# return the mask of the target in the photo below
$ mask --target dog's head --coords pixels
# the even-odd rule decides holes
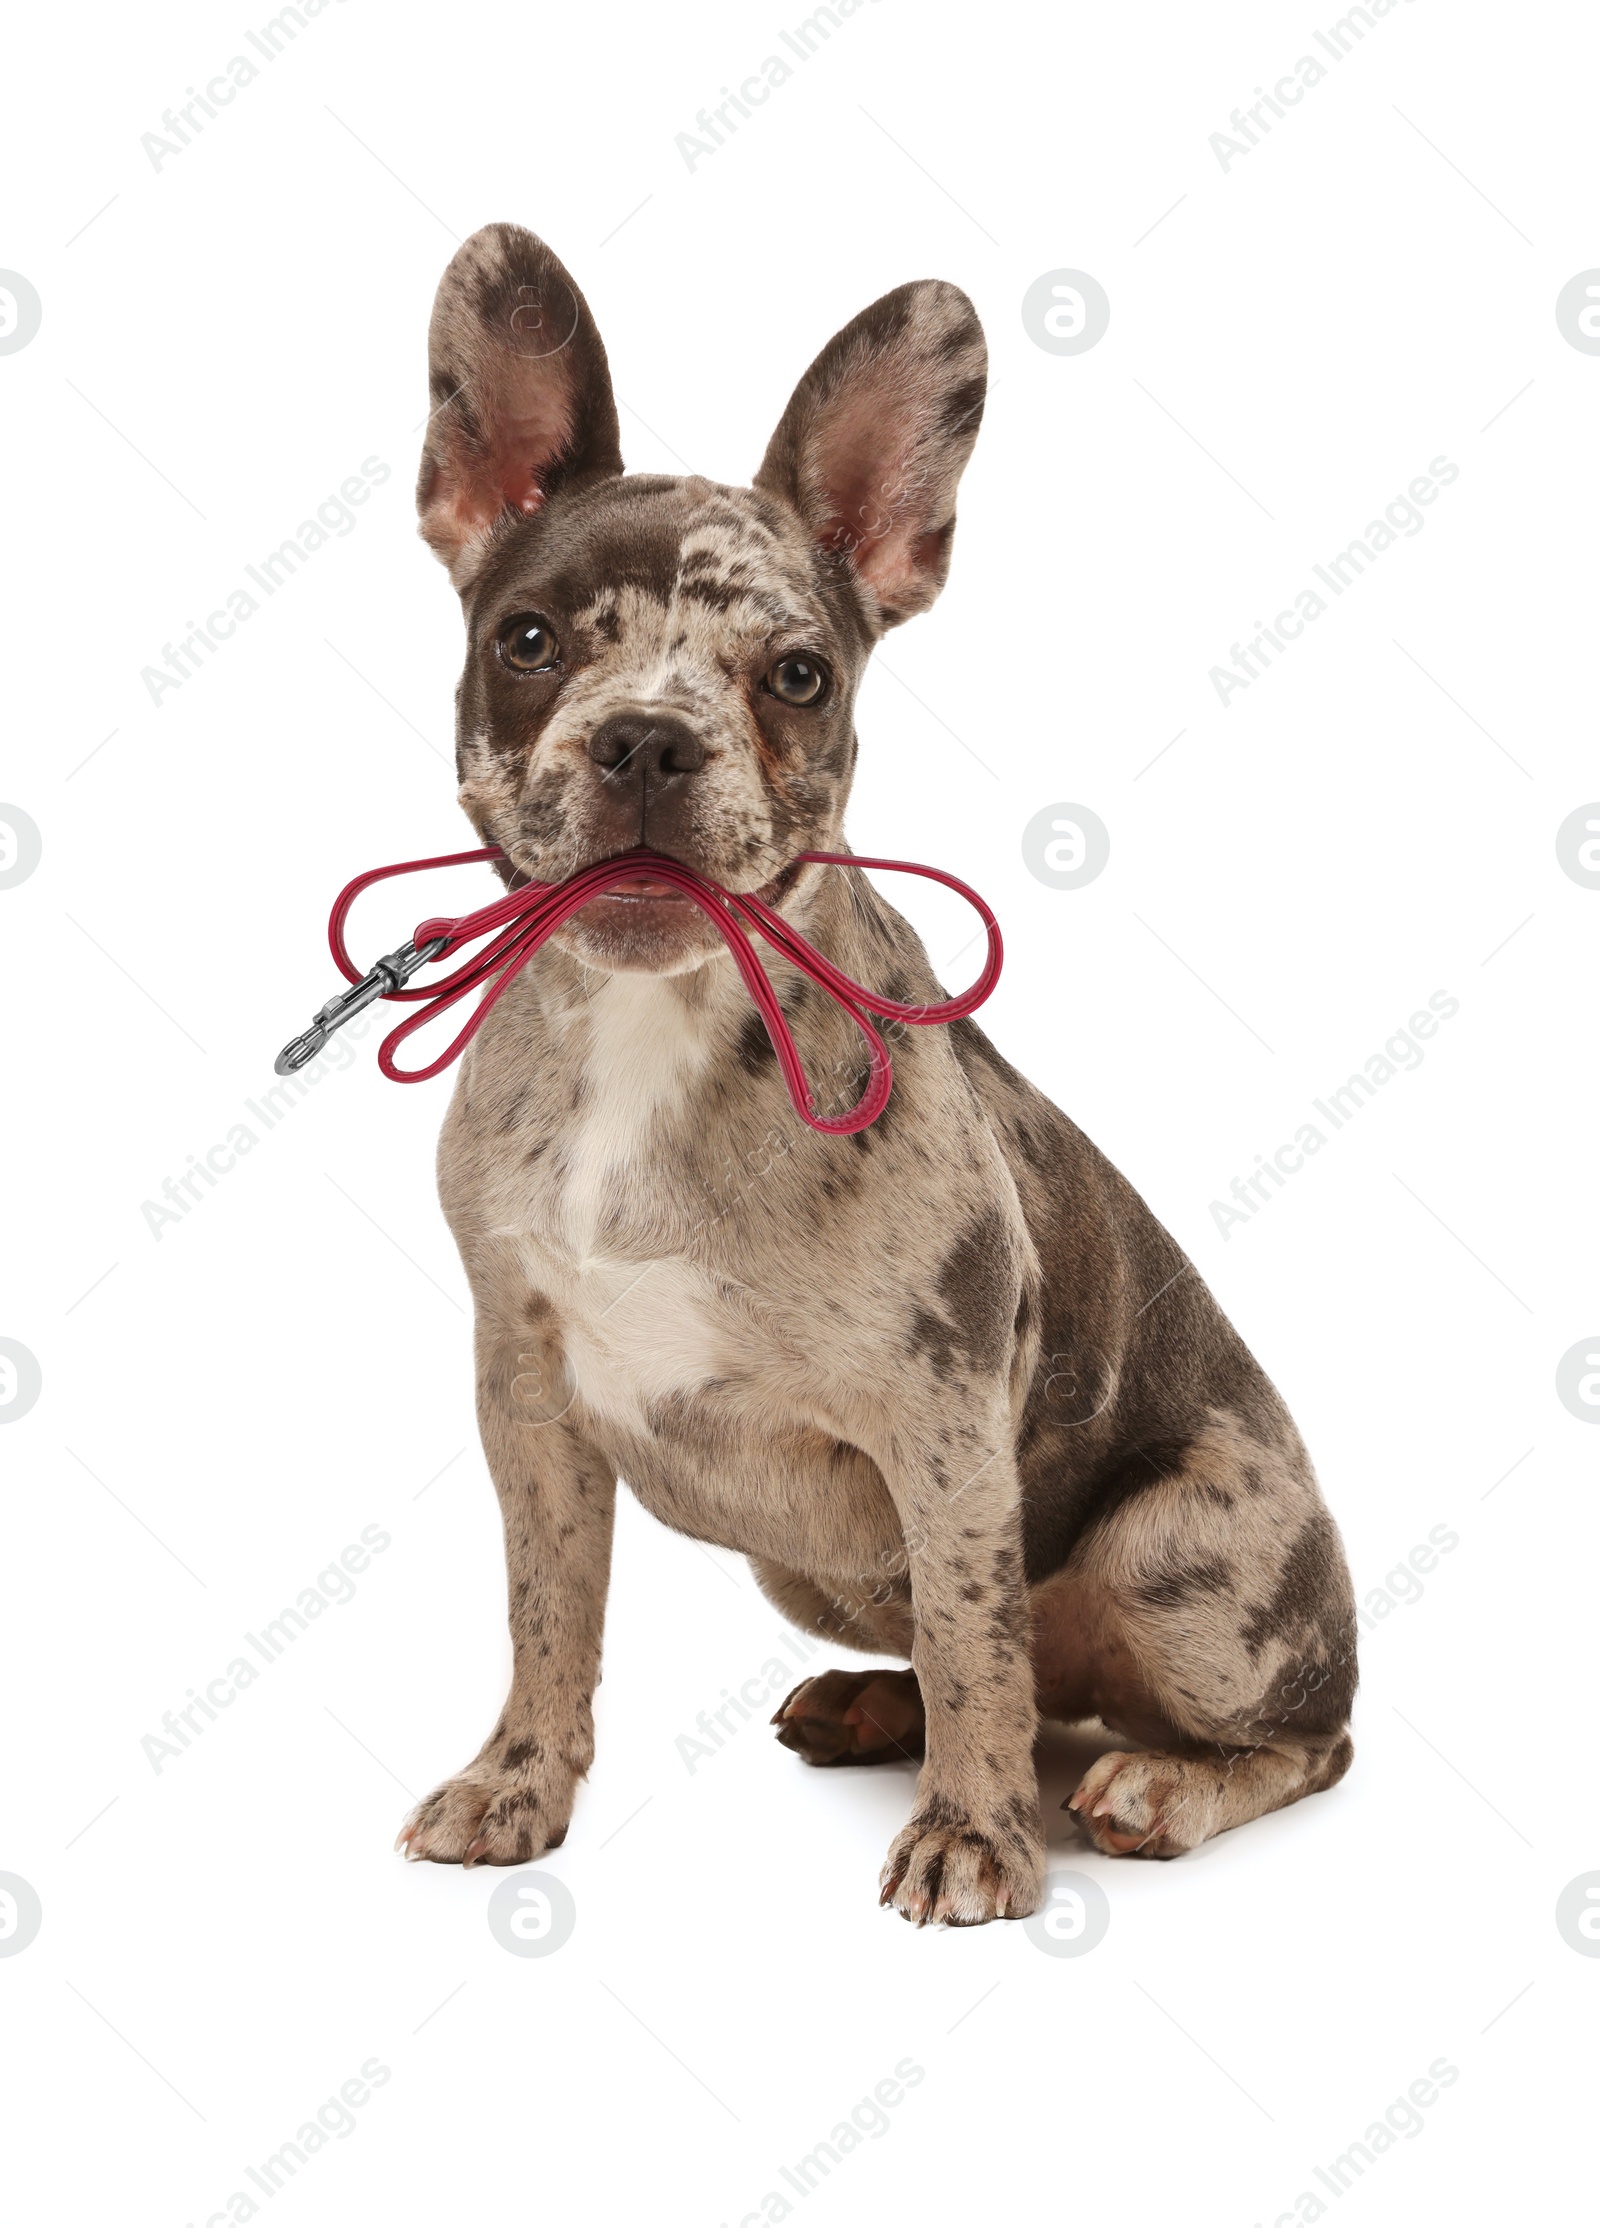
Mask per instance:
[[[457,703],[460,799],[476,827],[532,878],[554,881],[643,843],[726,885],[783,900],[797,851],[836,847],[855,756],[853,698],[877,636],[932,603],[948,569],[957,482],[977,434],[985,387],[985,345],[974,309],[959,289],[934,280],[903,286],[866,309],[825,346],[796,389],[749,490],[688,478],[624,475],[606,355],[587,305],[558,259],[529,232],[493,224],[465,242],[443,276],[430,327],[431,413],[417,492],[422,531],[462,594],[469,646]],[[583,908],[560,939],[591,966],[668,973],[697,965],[721,940],[692,903],[643,878]]]

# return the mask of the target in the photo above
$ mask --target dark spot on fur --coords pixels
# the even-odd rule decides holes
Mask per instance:
[[[874,986],[880,995],[891,1004],[908,1005],[913,1002],[912,989],[902,972],[896,968],[890,970],[886,978]],[[872,1017],[881,1028],[893,1025],[895,1017],[879,1012],[873,1012]]]
[[[952,1367],[954,1356],[953,1336],[950,1326],[940,1317],[919,1306],[913,1313],[910,1326],[909,1343],[913,1351],[920,1351],[925,1354],[936,1377],[943,1381]]]
[[[1240,1637],[1254,1661],[1271,1639],[1286,1640],[1297,1634],[1318,1629],[1328,1609],[1341,1602],[1345,1591],[1344,1564],[1337,1533],[1326,1511],[1319,1509],[1310,1516],[1287,1551],[1271,1596],[1240,1625]]]
[[[914,1822],[922,1831],[960,1828],[970,1823],[964,1811],[950,1799],[938,1793],[932,1793],[917,1805]]]
[[[1020,1155],[1036,1173],[1047,1176],[1052,1166],[1052,1157],[1029,1122],[1017,1115],[1011,1123],[1011,1137]]]
[[[1014,1824],[1025,1830],[1036,1823],[1037,1813],[1037,1802],[1031,1807],[1025,1799],[1018,1795],[1013,1795],[1006,1801],[1005,1812]]]
[[[757,1011],[751,1009],[742,1022],[736,1050],[739,1063],[747,1074],[759,1074],[775,1063],[775,1054],[764,1022]]]
[[[941,414],[941,430],[948,438],[976,431],[982,417],[986,388],[986,376],[981,373],[954,386],[945,397]],[[959,361],[970,340],[970,335],[960,326],[944,337],[939,350],[940,357],[951,362]]]
[[[1158,1569],[1152,1576],[1133,1587],[1132,1595],[1135,1600],[1153,1607],[1176,1607],[1200,1592],[1225,1592],[1231,1590],[1234,1578],[1233,1566],[1219,1558],[1182,1559],[1174,1557]]]
[[[1102,1523],[1129,1499],[1159,1483],[1180,1476],[1189,1457],[1192,1443],[1187,1437],[1153,1439],[1131,1449],[1122,1450],[1103,1466],[1094,1479]]]
[[[997,1209],[982,1212],[952,1248],[939,1272],[938,1290],[960,1351],[975,1370],[992,1371],[1002,1362],[1015,1313],[1015,1260],[1006,1224]]]

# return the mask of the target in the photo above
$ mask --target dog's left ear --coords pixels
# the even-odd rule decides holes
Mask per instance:
[[[463,591],[476,574],[498,522],[508,515],[533,513],[561,486],[623,470],[616,410],[604,348],[588,306],[559,259],[533,234],[508,223],[486,225],[464,242],[443,274],[429,329],[430,414],[417,490],[420,530]]]
[[[943,281],[921,281],[898,288],[864,310],[830,341],[801,380],[768,447],[754,485],[797,509],[816,541],[849,565],[880,628],[892,626],[930,606],[945,581],[954,529],[956,487],[977,436],[986,390],[986,346],[977,314],[964,292]]]

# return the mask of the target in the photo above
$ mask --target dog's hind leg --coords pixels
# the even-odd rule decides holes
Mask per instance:
[[[1109,1752],[1091,1766],[1067,1805],[1104,1853],[1174,1857],[1225,1830],[1336,1784],[1354,1753],[1347,1727],[1356,1681],[1354,1605],[1338,1533],[1321,1501],[1304,1454],[1290,1434],[1273,1446],[1249,1439],[1234,1418],[1218,1412],[1179,1455],[1147,1463],[1149,1473],[1085,1540],[1062,1572],[1033,1591],[1034,1651],[1042,1710],[1063,1717],[1094,1715],[1155,1753]]]
[[[1354,1751],[1348,1733],[1328,1738],[1280,1738],[1252,1748],[1180,1748],[1176,1743],[1155,1754],[1108,1752],[1091,1765],[1068,1804],[1097,1848],[1108,1854],[1172,1858],[1221,1832],[1332,1786],[1345,1774]]]

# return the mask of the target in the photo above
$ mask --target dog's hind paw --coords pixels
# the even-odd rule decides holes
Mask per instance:
[[[1099,1756],[1065,1804],[1094,1846],[1105,1854],[1162,1859],[1182,1855],[1217,1831],[1219,1799],[1226,1787],[1226,1774],[1217,1767],[1176,1756],[1112,1752]]]
[[[914,1672],[830,1670],[800,1683],[786,1698],[770,1722],[778,1727],[777,1740],[815,1766],[862,1764],[922,1758],[925,1742],[924,1710],[919,1686]]]

